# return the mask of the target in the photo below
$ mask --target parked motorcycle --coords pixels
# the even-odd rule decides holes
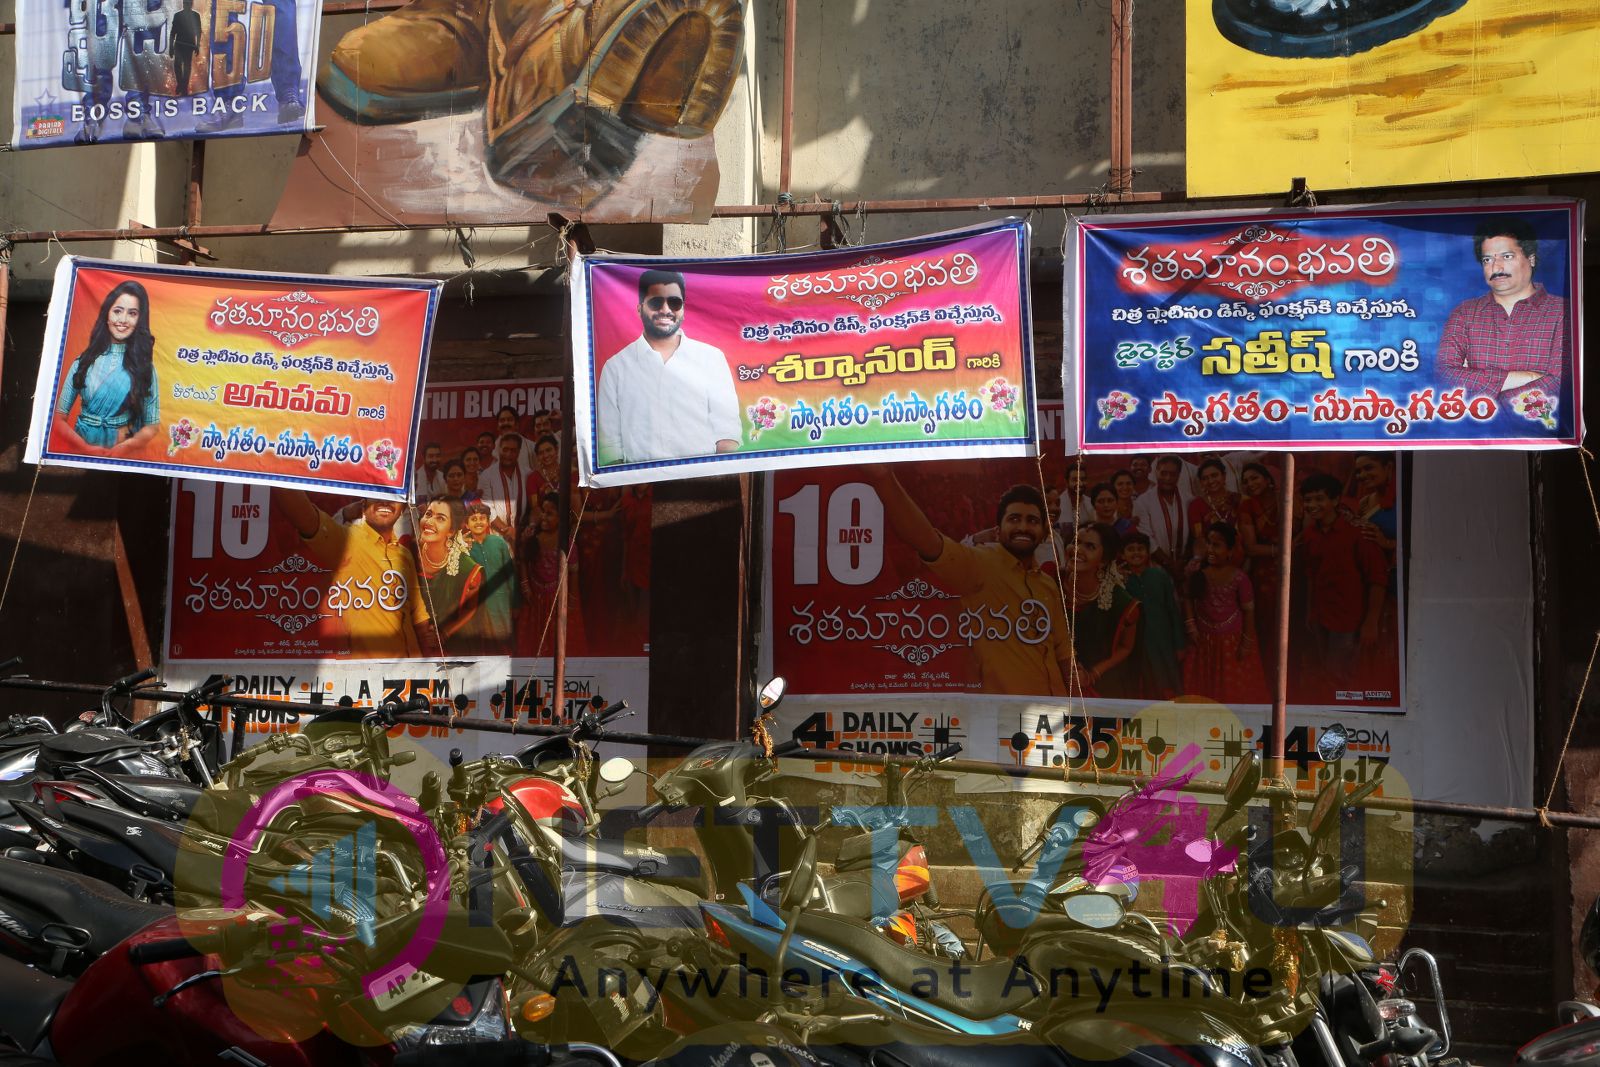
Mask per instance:
[[[1561,1003],[1556,1012],[1559,1025],[1522,1046],[1515,1055],[1514,1062],[1518,1067],[1542,1067],[1559,1064],[1563,1067],[1595,1067],[1600,1064],[1600,1007],[1589,1001],[1568,1000]],[[1600,977],[1600,897],[1588,909],[1578,940],[1579,953],[1592,975]]]

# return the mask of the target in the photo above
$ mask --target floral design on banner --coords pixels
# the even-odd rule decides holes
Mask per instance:
[[[375,443],[372,447],[370,454],[370,459],[374,467],[384,471],[391,478],[397,477],[402,454],[402,450],[389,439],[385,438]]]
[[[747,416],[752,424],[751,441],[757,440],[763,432],[774,429],[783,415],[787,413],[789,406],[769,396],[760,396],[754,404],[747,407]]]
[[[1531,420],[1539,421],[1547,428],[1553,430],[1557,428],[1555,416],[1558,402],[1556,398],[1551,396],[1540,389],[1530,389],[1516,396],[1513,401],[1513,407],[1516,412]]]
[[[1138,407],[1138,399],[1128,393],[1114,389],[1110,394],[1098,401],[1098,407],[1101,414],[1100,429],[1107,429],[1116,421],[1127,418]]]
[[[1020,418],[1017,408],[1018,388],[1003,377],[997,377],[980,387],[979,393],[989,404],[992,410],[1009,415],[1014,422]]]
[[[199,432],[198,428],[189,418],[183,418],[169,426],[169,438],[168,455],[171,456],[193,444]]]

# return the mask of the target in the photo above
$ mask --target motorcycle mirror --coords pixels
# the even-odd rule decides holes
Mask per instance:
[[[807,840],[784,887],[780,900],[780,908],[785,911],[803,906],[811,897],[817,881],[816,859],[817,851],[817,837],[811,836]]]
[[[781,675],[771,679],[761,690],[759,696],[760,707],[764,711],[769,711],[778,705],[786,691],[786,681]]]
[[[599,768],[599,776],[602,781],[613,785],[625,782],[634,772],[634,767],[629,759],[622,757],[614,757],[604,761]]]
[[[1341,724],[1331,724],[1320,730],[1316,745],[1318,757],[1323,763],[1334,763],[1344,759],[1348,749],[1348,733]]]
[[[1258,788],[1262,776],[1260,756],[1257,752],[1251,751],[1237,762],[1225,786],[1224,793],[1225,806],[1218,820],[1219,823],[1230,817],[1253,798]]]
[[[779,975],[772,985],[774,1003],[781,1004],[784,998],[783,977],[788,950],[801,917],[816,885],[817,878],[816,861],[818,838],[814,835],[808,837],[783,888],[778,907],[789,914],[785,917],[784,929],[774,958]]]
[[[1335,824],[1341,807],[1344,794],[1344,784],[1342,776],[1336,774],[1323,788],[1318,795],[1308,822],[1308,829],[1313,837],[1321,837]]]

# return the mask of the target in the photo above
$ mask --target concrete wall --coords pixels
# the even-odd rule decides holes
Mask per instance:
[[[1088,192],[1105,183],[1109,165],[1109,14],[1103,4],[1080,0],[1007,0],[977,5],[963,0],[800,0],[792,192],[800,199],[906,198]],[[117,226],[131,219],[166,225],[181,223],[188,147],[170,144],[41,150],[6,157],[7,180],[0,184],[0,227],[31,230]],[[769,203],[778,197],[783,0],[748,0],[746,71],[716,131],[721,203]],[[464,266],[446,231],[415,232],[208,240],[220,263],[237,267],[361,274],[453,273]],[[1182,54],[1182,23],[1154,5],[1138,5],[1135,17],[1135,160],[1140,188],[1174,190],[1182,187],[1183,64],[1158,59]],[[270,217],[299,143],[293,136],[211,141],[207,146],[204,223],[260,223]],[[624,226],[595,234],[602,247],[693,255],[728,254],[778,246],[769,220],[719,222],[707,227]],[[510,270],[554,262],[554,243],[544,225],[478,230],[473,244],[480,268]],[[993,214],[877,216],[864,224],[867,240],[898,237],[968,223]],[[75,252],[132,259],[173,258],[147,242],[73,247]],[[16,256],[18,280],[47,280],[59,247]],[[1040,211],[1033,217],[1038,248],[1058,246],[1067,216],[1061,211]],[[0,123],[8,140],[14,50],[0,47]],[[325,18],[320,39],[323,58],[343,34],[361,22],[359,15]],[[815,243],[815,223],[795,222],[786,236],[789,248]],[[13,18],[13,2],[6,0],[0,18]]]
[[[1092,192],[1109,176],[1110,13],[1107,4],[1085,0],[798,0],[792,193],[801,200],[973,197]],[[1135,5],[1134,132],[1136,188],[1165,190],[1183,188],[1183,22],[1167,4]],[[761,51],[763,203],[778,195],[781,120],[782,0],[755,0],[777,16],[763,23]],[[871,217],[865,235],[873,241],[931,232],[989,217],[967,213]],[[1056,248],[1067,216],[1053,209],[1034,213],[1036,248]],[[788,235],[791,247],[815,242],[815,225],[799,224]]]

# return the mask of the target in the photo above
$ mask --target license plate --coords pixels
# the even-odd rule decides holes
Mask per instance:
[[[387,1011],[424,991],[443,984],[445,979],[412,969],[409,974],[397,973],[391,977],[380,979],[380,990],[371,996],[374,1004],[380,1011]]]

